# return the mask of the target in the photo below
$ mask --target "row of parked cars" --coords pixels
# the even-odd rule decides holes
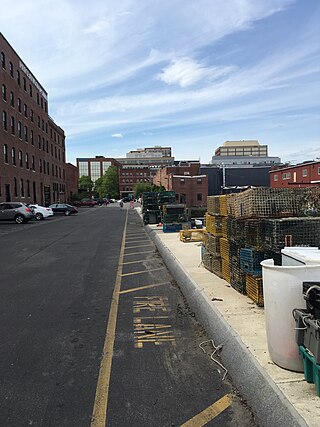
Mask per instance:
[[[4,202],[0,204],[0,221],[14,221],[18,224],[22,224],[34,219],[37,220],[42,220],[51,216],[55,214],[63,214],[67,216],[72,214],[76,214],[78,211],[76,207],[65,203],[61,203],[53,204],[47,207],[42,206],[37,204],[26,204],[22,202]]]

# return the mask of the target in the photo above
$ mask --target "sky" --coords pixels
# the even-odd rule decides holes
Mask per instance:
[[[295,163],[320,158],[320,0],[100,0],[31,0],[0,0],[0,30],[25,63],[49,94],[49,115],[65,130],[67,161],[75,164],[76,157],[124,157],[128,151],[144,147],[171,146],[176,160],[199,159],[208,164],[216,148],[228,140],[256,139],[269,147],[269,156],[279,156],[283,162]]]

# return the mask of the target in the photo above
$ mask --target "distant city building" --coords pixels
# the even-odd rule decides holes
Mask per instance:
[[[150,183],[150,168],[142,165],[141,166],[129,165],[123,165],[119,171],[119,185],[120,197],[125,197],[130,196],[134,194],[134,188],[136,184],[141,183],[146,183],[144,184]]]
[[[199,173],[200,167],[200,161],[182,161],[180,162],[175,162],[175,166],[168,166],[158,170],[153,179],[153,183],[158,186],[163,186],[168,191],[175,191],[176,195],[176,201],[179,203],[184,203],[188,207],[199,207],[206,206],[208,191],[208,177]]]
[[[215,154],[212,158],[211,164],[216,165],[236,165],[234,166],[243,165],[272,165],[279,164],[281,160],[279,157],[272,157],[268,156],[268,146],[259,144],[258,140],[242,140],[238,141],[225,141],[222,146],[218,147],[215,151]]]
[[[245,187],[249,186],[260,187],[260,186],[269,187],[269,171],[271,170],[271,166],[238,165],[237,167],[234,165],[219,166],[215,165],[201,165],[200,169],[200,173],[208,176],[208,195],[216,195],[240,191]]]
[[[154,147],[142,148],[128,152],[124,158],[117,158],[117,161],[121,164],[123,169],[131,169],[132,174],[140,174],[140,169],[144,169],[143,173],[147,173],[146,182],[152,182],[153,178],[158,170],[164,167],[169,166],[174,164],[174,157],[172,157],[172,152],[171,147],[166,147],[156,146]],[[122,190],[124,195],[127,196],[126,192],[128,191],[132,193],[134,191],[132,186],[125,186],[133,189],[129,190]]]
[[[292,166],[282,166],[276,169],[270,170],[270,188],[296,188],[314,186],[320,186],[320,161],[308,161]]]
[[[0,34],[0,66],[1,104],[0,145],[1,154],[0,181],[0,201],[22,201],[29,203],[49,204],[55,202],[66,202],[65,134],[62,128],[57,125],[48,113],[48,95],[46,91],[1,33]]]
[[[171,157],[171,153],[172,151],[171,147],[167,147],[155,146],[156,147],[138,148],[137,150],[133,150],[127,153],[126,156],[128,158],[144,158],[165,157]]]
[[[106,158],[103,156],[96,156],[93,158],[77,158],[76,161],[78,169],[79,174],[79,178],[83,176],[89,176],[94,183],[98,179],[102,177],[111,165],[115,166],[119,169],[122,165],[116,159],[112,158]]]

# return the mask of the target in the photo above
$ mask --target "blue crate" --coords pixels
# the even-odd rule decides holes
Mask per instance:
[[[265,254],[264,252],[260,252],[250,248],[241,248],[240,251],[240,266],[243,273],[247,273],[253,276],[261,276],[262,274],[262,267],[260,264],[265,258]]]
[[[178,231],[182,230],[182,223],[163,223],[163,231],[164,233],[175,232],[180,232]]]

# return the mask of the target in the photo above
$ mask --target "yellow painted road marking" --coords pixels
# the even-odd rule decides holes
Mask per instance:
[[[153,253],[156,251],[152,250],[150,251],[144,251],[131,253],[125,254],[123,255],[126,256],[136,255],[148,253]]]
[[[122,265],[125,265],[139,263],[146,262],[146,261],[144,258],[143,260],[139,260],[126,262],[123,262]]]
[[[115,284],[111,304],[103,350],[102,359],[100,364],[99,375],[96,390],[91,425],[91,427],[105,427],[107,415],[107,407],[109,388],[111,369],[114,344],[119,300],[119,293],[121,286],[122,264],[125,247],[125,240],[128,217],[128,212],[127,210],[123,235]]]
[[[140,248],[151,246],[155,246],[152,244],[147,244],[147,245],[131,246],[126,246],[125,249]]]
[[[156,284],[148,285],[147,285],[139,287],[133,288],[126,290],[121,291],[118,293],[123,294],[138,291],[142,290],[159,286],[162,286],[167,284],[170,282],[165,282]]]
[[[232,400],[231,395],[227,394],[200,413],[185,423],[180,426],[183,427],[200,427],[204,426],[212,420],[230,406],[231,406]]]
[[[123,277],[132,275],[136,275],[150,272],[154,271],[158,271],[163,269],[166,267],[160,267],[162,268],[151,269],[140,271],[129,273],[125,273],[121,275]]]

